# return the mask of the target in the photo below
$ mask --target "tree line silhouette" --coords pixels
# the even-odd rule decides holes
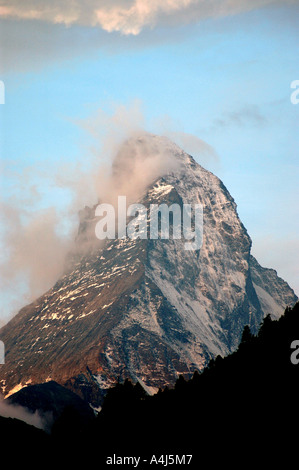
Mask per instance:
[[[195,372],[190,380],[179,377],[172,389],[167,387],[150,397],[138,382],[134,384],[129,380],[117,384],[107,392],[101,412],[84,426],[78,425],[75,409],[66,408],[54,424],[51,434],[39,445],[53,456],[58,454],[60,463],[63,455],[69,463],[71,458],[78,463],[81,459],[84,464],[94,459],[99,468],[105,468],[106,457],[113,454],[149,457],[154,454],[193,454],[192,467],[201,469],[208,460],[210,467],[229,465],[241,469],[249,465],[262,467],[280,463],[286,469],[298,445],[299,391],[299,366],[291,361],[292,343],[299,338],[299,302],[292,308],[287,308],[279,320],[272,320],[270,315],[265,317],[257,334],[253,335],[247,325],[244,329],[240,345],[235,352],[223,358],[219,356],[211,360],[203,372]]]
[[[97,450],[104,460],[106,455],[117,453],[121,455],[178,454],[194,454],[193,464],[195,468],[201,468],[203,460],[208,458],[213,465],[226,462],[242,466],[245,462],[254,464],[261,461],[262,455],[266,464],[281,459],[285,463],[297,445],[297,434],[296,429],[299,412],[299,366],[291,362],[291,343],[299,337],[299,302],[292,308],[287,308],[283,316],[276,320],[272,320],[270,314],[264,319],[257,335],[252,334],[248,326],[245,327],[239,347],[235,352],[223,358],[219,356],[211,360],[202,373],[196,372],[190,380],[179,377],[173,388],[166,388],[149,397],[139,383],[134,384],[127,379],[123,384],[119,383],[108,391],[101,411],[89,427],[81,432],[80,442]],[[67,425],[62,418],[53,434]]]

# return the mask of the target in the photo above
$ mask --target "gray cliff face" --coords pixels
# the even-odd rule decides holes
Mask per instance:
[[[101,401],[102,392],[118,380],[127,377],[137,380],[150,392],[174,382],[180,373],[188,377],[197,369],[201,370],[213,356],[227,354],[237,347],[245,324],[256,332],[265,314],[271,313],[277,317],[282,314],[286,306],[294,304],[297,299],[289,285],[278,277],[274,270],[262,268],[250,254],[251,241],[237,214],[235,202],[219,179],[196,163],[192,158],[166,139],[153,136],[144,136],[134,142],[134,158],[140,157],[143,148],[150,157],[149,147],[171,155],[176,163],[171,171],[155,179],[143,193],[139,201],[147,207],[152,203],[203,204],[203,243],[201,249],[196,251],[185,250],[185,240],[116,239],[90,246],[88,250],[78,250],[64,276],[45,294],[25,308],[0,331],[0,338],[6,345],[6,363],[0,370],[2,392],[7,395],[30,383],[38,383],[54,380],[68,387],[95,405]],[[91,239],[96,221],[94,208],[81,212],[78,246]]]

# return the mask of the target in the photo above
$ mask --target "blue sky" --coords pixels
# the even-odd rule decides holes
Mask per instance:
[[[224,4],[222,14],[202,13],[199,3],[190,2],[189,10],[156,10],[149,16],[142,16],[132,23],[132,16],[108,16],[105,7],[98,16],[100,24],[92,24],[92,10],[77,15],[73,23],[65,25],[71,16],[67,0],[61,3],[61,23],[40,8],[38,20],[32,6],[32,17],[24,16],[22,2],[15,0],[9,5],[0,0],[1,78],[5,84],[6,103],[0,106],[1,130],[1,197],[11,218],[18,217],[18,225],[9,220],[2,232],[19,231],[8,236],[16,243],[20,243],[20,233],[29,221],[54,209],[56,228],[69,212],[78,171],[83,172],[104,159],[108,136],[125,136],[129,128],[141,127],[148,131],[171,136],[200,162],[222,179],[237,203],[239,214],[253,241],[253,251],[262,265],[274,268],[299,293],[298,254],[298,190],[299,106],[291,103],[291,82],[299,78],[298,61],[298,2],[254,2],[256,8],[248,7],[249,2],[239,2],[244,8],[226,12],[225,8],[238,2],[214,1],[219,7]],[[6,286],[3,318],[18,306],[17,291]],[[214,149],[210,157],[202,158],[195,143],[201,139]],[[26,271],[26,263],[23,258],[21,264],[11,265],[10,280]],[[30,284],[23,279],[16,284],[22,292],[21,299],[30,294]],[[12,242],[6,249],[8,259],[14,247]],[[136,4],[147,4],[146,0],[139,0]],[[39,290],[47,287],[47,278]],[[28,250],[25,244],[18,249]]]

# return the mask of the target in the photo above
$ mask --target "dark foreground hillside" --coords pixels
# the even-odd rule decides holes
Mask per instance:
[[[292,353],[291,344],[294,340],[299,339],[299,303],[292,309],[287,309],[284,315],[277,321],[272,321],[269,315],[264,320],[257,337],[251,335],[249,329],[245,328],[241,344],[235,353],[223,359],[219,357],[209,363],[209,367],[201,374],[195,373],[193,379],[187,382],[181,377],[177,382],[174,390],[166,390],[150,398],[144,398],[140,385],[133,386],[128,382],[111,390],[97,419],[92,435],[97,436],[93,445],[105,450],[104,455],[119,452],[134,456],[138,450],[149,457],[152,453],[185,454],[193,454],[200,468],[207,459],[212,467],[217,464],[235,464],[241,468],[250,462],[254,464],[280,461],[286,465],[288,458],[298,445],[299,391],[299,365],[292,364],[290,357]]]
[[[257,336],[252,336],[249,329],[245,327],[241,343],[237,351],[226,358],[215,358],[201,374],[195,373],[190,381],[179,378],[174,388],[161,391],[153,397],[147,396],[139,384],[135,385],[128,381],[115,387],[108,392],[102,410],[97,417],[83,423],[76,420],[76,412],[67,406],[53,425],[51,435],[38,435],[27,426],[22,438],[22,448],[30,449],[32,456],[37,445],[54,467],[64,461],[69,465],[73,462],[85,466],[92,463],[99,468],[135,468],[132,460],[116,462],[117,457],[140,457],[138,468],[162,468],[168,466],[184,468],[210,468],[228,466],[241,469],[250,465],[265,468],[274,463],[286,469],[298,446],[299,402],[299,365],[291,363],[291,353],[296,362],[296,350],[291,348],[291,343],[299,338],[299,302],[294,308],[286,310],[284,316],[273,322],[269,316],[265,318]],[[9,428],[11,438],[11,421],[0,419],[1,437]],[[13,440],[16,447],[20,444],[20,425]],[[38,467],[41,462],[33,459],[32,464]],[[190,465],[188,455],[193,455]],[[109,464],[111,458],[114,463]]]

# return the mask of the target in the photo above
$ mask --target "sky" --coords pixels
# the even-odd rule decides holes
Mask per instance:
[[[299,33],[299,1],[245,0],[167,0],[163,2],[154,0],[0,0],[0,78],[5,90],[5,104],[0,104],[1,198],[1,300],[0,322],[4,322],[26,303],[50,288],[63,268],[63,259],[76,230],[78,209],[96,202],[95,180],[112,158],[120,142],[134,132],[144,130],[171,138],[201,164],[220,178],[236,201],[239,215],[252,240],[252,253],[263,266],[274,268],[299,295],[299,279],[298,264],[299,240],[298,188],[299,108],[292,83],[299,79],[298,55]]]

